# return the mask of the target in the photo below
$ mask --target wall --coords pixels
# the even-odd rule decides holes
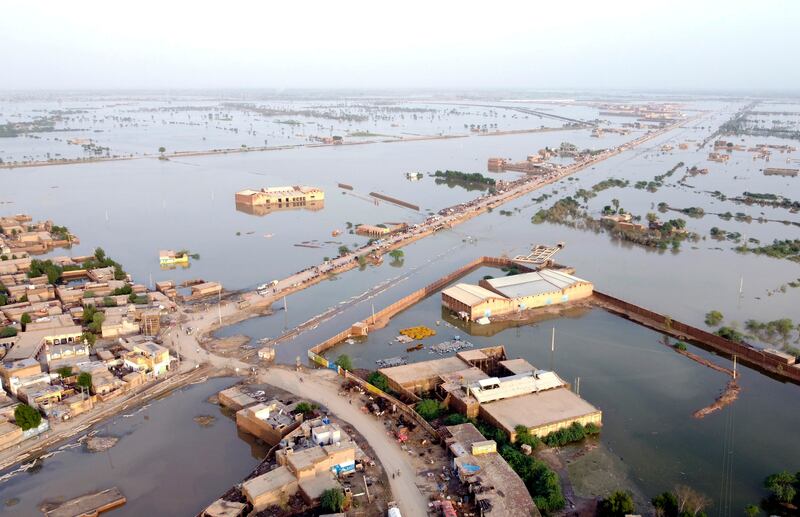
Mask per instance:
[[[766,371],[785,380],[800,383],[800,368],[785,365],[777,358],[770,356],[763,351],[744,343],[737,343],[682,322],[673,320],[667,316],[657,313],[606,294],[595,291],[594,296],[607,309],[625,316],[631,316],[636,321],[658,331],[667,333],[679,339],[693,341],[729,356],[736,356],[738,360]]]

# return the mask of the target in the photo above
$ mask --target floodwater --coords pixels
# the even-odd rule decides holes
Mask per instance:
[[[0,512],[4,515],[37,515],[39,505],[44,501],[66,500],[89,492],[117,486],[127,499],[127,504],[109,514],[117,516],[168,515],[194,515],[243,478],[260,462],[266,452],[252,442],[238,437],[234,421],[223,414],[219,406],[205,400],[236,381],[228,378],[219,378],[184,388],[163,399],[154,401],[140,411],[132,410],[128,419],[121,415],[97,427],[101,436],[107,435],[119,437],[117,444],[106,452],[87,453],[82,447],[66,449],[47,459],[29,471],[21,473],[0,485]],[[210,427],[202,427],[192,420],[197,415],[211,415],[217,418]]]
[[[521,161],[541,148],[569,141],[581,148],[604,148],[636,138],[637,133],[591,138],[588,130],[493,136],[473,136],[462,124],[498,122],[500,129],[537,127],[550,121],[489,114],[471,107],[471,115],[453,114],[426,121],[380,119],[348,128],[395,134],[469,133],[465,138],[188,157],[165,161],[150,159],[0,171],[0,213],[25,213],[69,227],[82,241],[76,248],[51,253],[81,255],[100,245],[140,282],[197,278],[222,281],[228,289],[250,288],[316,264],[343,245],[355,246],[367,239],[347,233],[347,223],[418,222],[431,212],[475,197],[478,193],[434,183],[431,177],[410,183],[404,173],[449,169],[485,173],[487,159],[495,155]],[[394,301],[481,255],[523,255],[533,244],[565,241],[566,247],[556,258],[605,292],[702,327],[704,313],[714,308],[724,313],[726,323],[799,317],[800,288],[773,294],[781,285],[800,277],[800,267],[791,261],[735,253],[734,243],[711,240],[707,232],[714,226],[762,240],[800,238],[800,226],[755,222],[758,216],[798,222],[800,217],[785,210],[743,206],[714,199],[708,192],[718,190],[730,197],[750,192],[776,192],[800,200],[800,178],[764,177],[760,168],[789,166],[800,154],[774,155],[768,165],[736,150],[727,164],[708,162],[706,149],[695,147],[743,104],[705,101],[687,104],[689,109],[715,110],[701,120],[516,201],[490,213],[405,247],[403,260],[351,271],[291,296],[274,306],[275,314],[224,328],[219,335],[245,334],[253,338],[272,337],[325,311],[335,310],[335,316],[278,347],[277,362],[304,360],[308,348]],[[695,422],[690,413],[712,401],[724,383],[724,376],[693,363],[665,348],[656,334],[597,310],[581,317],[556,320],[558,340],[555,368],[568,381],[581,376],[581,393],[605,412],[603,441],[625,460],[650,495],[681,482],[692,483],[718,501],[725,422],[733,414],[736,432],[734,469],[737,505],[756,502],[764,475],[781,469],[796,470],[798,459],[789,444],[797,423],[784,408],[793,407],[797,389],[743,368],[743,394],[732,408]],[[696,243],[684,242],[679,253],[651,250],[611,240],[610,236],[551,224],[532,225],[531,216],[557,199],[608,178],[628,179],[631,187],[608,189],[589,201],[587,210],[595,216],[614,198],[627,210],[643,217],[663,201],[677,208],[700,206],[707,212],[747,212],[754,222],[725,221],[711,214],[697,220],[670,211],[661,218],[684,217],[688,228],[706,238]],[[151,153],[159,144],[174,150],[238,146],[234,131],[163,122],[158,118],[146,126],[125,126],[117,137],[121,146],[131,133],[140,137],[138,149],[119,147],[118,152]],[[234,193],[239,189],[305,183],[326,191],[325,207],[318,211],[294,210],[255,216],[235,210]],[[203,502],[243,476],[255,460],[229,464],[215,449],[247,455],[246,447],[222,418],[209,430],[166,418],[188,434],[221,432],[214,444],[192,458],[186,471],[203,472],[198,483],[218,469],[231,469],[220,489],[210,490]],[[521,355],[543,368],[550,358],[539,349],[549,338],[550,321],[472,340],[477,344],[505,344],[511,355]],[[135,486],[168,486],[177,476],[156,455],[118,478]],[[317,118],[303,133],[260,126],[245,144],[254,145],[268,131],[270,143],[302,143],[332,123]],[[39,474],[15,478],[0,491],[16,490],[30,506],[40,486],[57,486],[62,476],[44,479]],[[372,344],[345,347],[360,366],[373,367],[376,358],[396,355],[376,333]],[[163,271],[158,268],[159,249],[187,249],[201,256],[189,268]],[[437,296],[406,312],[414,324],[441,318]],[[681,160],[685,163],[656,193],[632,188],[634,183],[666,172]],[[515,104],[585,119],[597,118],[597,108]],[[166,459],[184,446],[176,433],[163,432],[156,446]],[[420,205],[420,212],[368,200],[374,190]],[[127,493],[114,472],[86,469],[86,490],[112,479]],[[710,173],[678,183],[686,166],[708,167]],[[250,118],[235,114],[230,125],[246,135]],[[44,151],[12,150],[26,143],[6,138],[2,148],[33,155]],[[746,137],[744,146],[765,142],[797,145],[793,141]],[[100,461],[72,451],[52,458],[53,464],[74,453],[78,462]],[[354,193],[342,193],[337,182],[354,185]],[[544,192],[555,196],[541,203],[532,200]],[[175,502],[166,496],[154,498],[160,505]],[[419,359],[431,358],[426,352],[415,352]],[[677,149],[681,142],[690,142],[688,150]],[[667,143],[675,147],[667,153],[660,148]],[[125,439],[110,452],[123,450]],[[492,177],[514,179],[511,173]]]

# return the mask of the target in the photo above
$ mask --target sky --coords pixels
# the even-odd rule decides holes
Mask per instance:
[[[395,88],[486,89],[759,90],[800,91],[800,69],[797,65],[797,51],[800,47],[800,2],[795,0],[541,1],[404,0],[399,2],[333,0],[278,1],[86,0],[3,0],[0,14],[0,90],[246,88]]]

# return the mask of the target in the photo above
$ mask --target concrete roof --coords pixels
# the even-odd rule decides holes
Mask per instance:
[[[325,490],[333,488],[339,488],[340,486],[339,482],[334,478],[333,474],[322,474],[300,480],[299,484],[300,488],[306,495],[309,499],[314,500],[320,498]]]
[[[31,358],[37,355],[43,344],[43,340],[49,336],[66,335],[72,334],[77,335],[82,334],[82,328],[77,325],[70,325],[68,326],[58,327],[40,330],[22,332],[19,336],[19,340],[4,358],[7,360],[16,360],[20,359]]]
[[[222,499],[218,499],[204,510],[203,517],[237,517],[242,514],[246,505],[245,503],[227,501]]]
[[[479,286],[465,283],[459,283],[442,291],[442,294],[450,297],[471,307],[489,299],[503,298],[496,293]]]
[[[528,296],[535,296],[541,294],[560,291],[566,288],[579,283],[590,283],[587,281],[579,278],[556,270],[544,269],[539,271],[486,280],[494,289],[508,298],[518,298]]]
[[[463,361],[457,357],[448,357],[404,365],[380,369],[380,372],[401,385],[418,380],[431,378],[465,369],[468,365]]]
[[[248,493],[253,499],[261,494],[273,491],[281,488],[296,480],[295,476],[292,474],[286,466],[281,466],[266,473],[246,481],[242,484],[242,489]]]
[[[525,373],[535,371],[536,367],[531,364],[526,360],[521,358],[507,360],[501,361],[500,360],[499,364],[507,369],[513,375]]]
[[[567,388],[558,388],[500,400],[481,405],[481,408],[507,429],[513,430],[517,425],[533,428],[599,412],[598,409],[572,392]]]

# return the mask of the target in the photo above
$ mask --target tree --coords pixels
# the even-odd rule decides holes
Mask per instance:
[[[646,215],[646,218],[648,222],[653,223],[657,221],[658,219],[658,215],[652,212],[648,212]]]
[[[95,343],[97,338],[96,335],[90,332],[83,332],[81,337],[81,341],[87,342],[90,346],[94,346]]]
[[[382,391],[387,392],[389,389],[389,385],[387,377],[378,371],[374,371],[368,376],[367,381],[374,386]]]
[[[539,438],[535,436],[530,434],[529,429],[523,425],[519,425],[515,427],[516,438],[516,442],[520,444],[524,444],[528,445],[534,449],[538,446],[540,442]]]
[[[704,508],[711,503],[710,499],[706,496],[685,485],[678,485],[674,491],[678,505],[678,512],[680,515],[697,516],[703,513]]]
[[[345,245],[343,245],[338,247],[339,256],[344,256],[350,253],[350,252],[349,248]]]
[[[163,155],[165,153],[166,149],[164,146],[160,146],[162,147],[159,147],[158,152]]]
[[[30,315],[28,315],[30,314],[26,312],[22,314],[20,321],[23,331],[24,331],[27,325],[27,324],[31,323],[32,320]]]
[[[17,329],[13,327],[9,326],[5,326],[7,327],[0,328],[0,338],[4,338],[16,336],[17,334]]]
[[[87,372],[83,372],[78,375],[77,384],[79,386],[86,389],[88,392],[91,388],[92,384],[92,375]]]
[[[105,317],[102,312],[97,312],[93,314],[91,323],[89,323],[88,327],[91,332],[95,333],[100,333]]]
[[[671,492],[666,491],[652,499],[652,503],[656,511],[656,515],[659,517],[677,517],[678,513],[678,501],[676,496]]]
[[[786,471],[785,471],[768,476],[765,480],[764,485],[772,494],[775,499],[782,503],[791,503],[795,497],[797,493],[795,486],[798,480],[796,476]]]
[[[430,399],[424,399],[418,402],[415,409],[418,414],[427,421],[431,421],[435,419],[440,415],[441,411],[441,406],[438,401]]]
[[[711,326],[718,326],[722,322],[724,318],[723,314],[719,311],[715,310],[712,310],[707,313],[705,317],[705,321],[706,325]]]
[[[301,413],[304,415],[311,413],[315,410],[316,405],[304,401],[297,404],[296,409],[295,407],[296,412]]]
[[[755,504],[751,504],[747,506],[746,506],[744,510],[745,515],[748,517],[757,517],[761,512],[758,506],[754,505]]]
[[[94,255],[97,261],[101,263],[105,261],[106,257],[105,251],[101,247],[97,247],[95,250]]]
[[[614,491],[607,497],[598,503],[598,514],[602,517],[624,517],[625,515],[634,513],[634,506],[631,494],[630,493],[623,491]]]
[[[342,512],[345,508],[345,496],[343,492],[340,488],[332,488],[324,491],[320,498],[320,504],[322,512],[331,513],[337,513]]]
[[[392,250],[389,254],[394,260],[399,260],[403,258],[405,253],[401,250],[397,249],[396,250]]]
[[[62,379],[65,378],[70,377],[72,374],[72,368],[68,366],[63,366],[58,369],[57,372]]]
[[[343,369],[348,371],[352,371],[353,367],[352,361],[350,357],[346,354],[340,354],[337,358],[334,363],[335,364]]]
[[[24,431],[38,427],[41,423],[42,418],[40,413],[34,408],[26,404],[20,404],[15,408],[14,417],[16,424]]]

